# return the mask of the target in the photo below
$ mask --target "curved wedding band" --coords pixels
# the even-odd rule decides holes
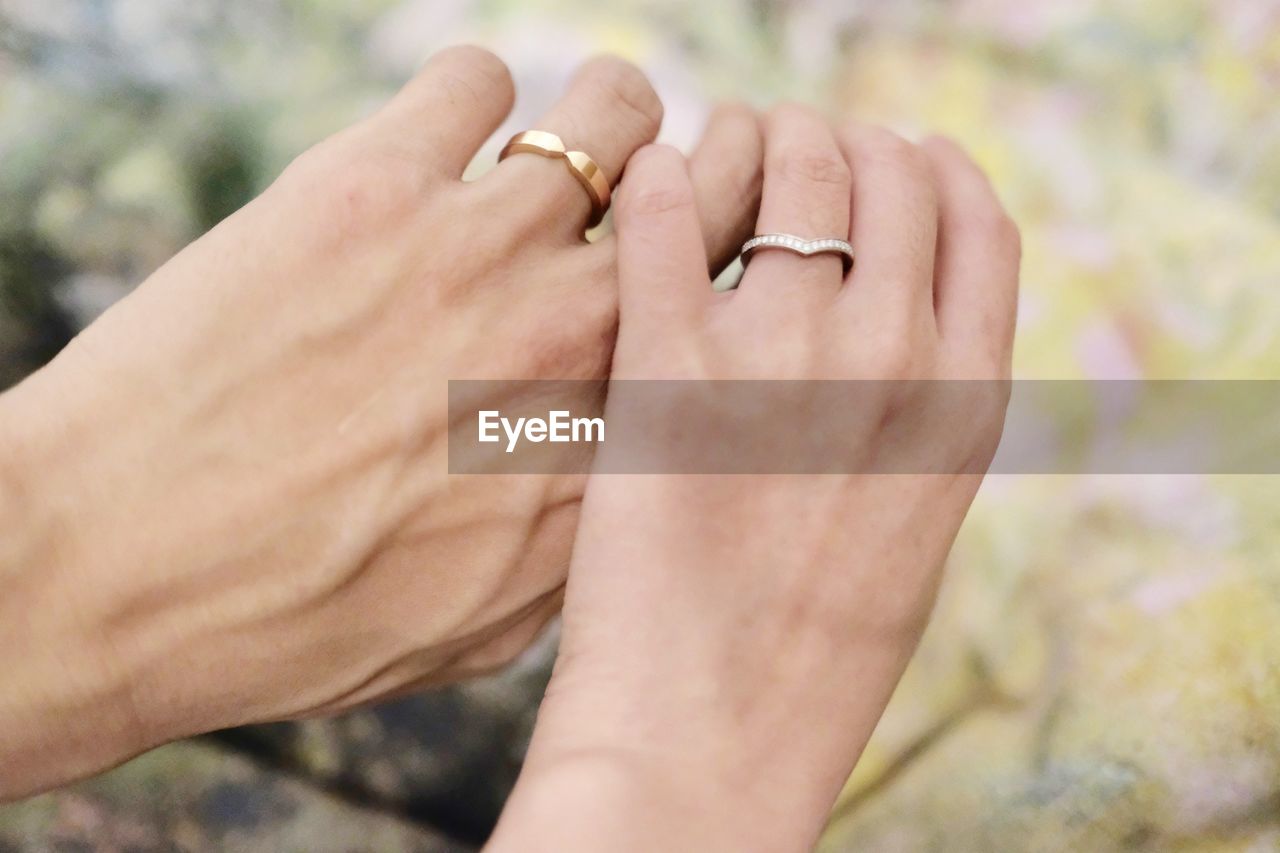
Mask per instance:
[[[591,204],[591,214],[587,224],[588,229],[600,223],[611,202],[611,190],[608,180],[596,162],[584,152],[566,149],[560,137],[553,133],[537,130],[528,130],[514,135],[503,148],[498,158],[499,162],[516,153],[532,153],[552,159],[560,159],[566,162],[571,174],[587,193]]]
[[[828,238],[809,240],[788,234],[780,233],[769,233],[755,236],[742,245],[741,256],[745,266],[754,252],[764,249],[782,249],[806,257],[822,254],[839,254],[842,258],[845,274],[853,267],[855,254],[853,248],[849,242],[840,239]]]

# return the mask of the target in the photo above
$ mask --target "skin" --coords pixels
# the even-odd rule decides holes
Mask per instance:
[[[651,146],[661,111],[639,72],[611,59],[588,64],[562,103],[537,125],[594,154],[613,182],[631,158],[618,205],[619,242],[581,243],[587,202],[559,162],[515,157],[472,185],[457,176],[510,106],[510,78],[493,56],[468,48],[443,52],[379,115],[308,152],[262,197],[164,267],[30,380],[0,400],[0,515],[12,532],[0,545],[0,666],[0,797],[21,796],[101,769],[168,739],[225,726],[333,711],[503,664],[557,611],[584,481],[571,477],[447,477],[447,378],[602,378],[608,373],[619,287],[622,326],[611,370],[615,379],[1007,378],[1019,266],[1017,234],[978,168],[944,139],[914,146],[885,131],[850,124],[833,133],[815,113],[788,106],[771,113],[763,152],[754,116],[734,107],[718,113],[693,159]],[[785,850],[811,846],[925,626],[944,558],[999,436],[1005,399],[974,395],[971,410],[926,424],[956,475],[594,476],[585,500],[567,593],[563,648],[524,772],[492,849]],[[762,155],[766,188],[755,230],[851,236],[860,260],[847,278],[836,258],[758,254],[737,293],[712,295],[708,280],[752,230]],[[850,457],[874,465],[915,400],[905,382],[880,398],[865,430],[848,436]]]
[[[49,365],[0,399],[0,512],[7,533],[0,545],[0,799],[23,796],[95,772],[171,739],[239,724],[327,713],[500,666],[522,650],[559,608],[584,479],[564,476],[449,478],[446,455],[448,378],[606,378],[616,329],[616,241],[610,236],[589,245],[581,237],[590,203],[563,163],[525,154],[509,159],[475,182],[463,183],[462,170],[509,112],[514,92],[506,66],[486,51],[468,47],[440,52],[382,111],[302,155],[266,193],[182,252],[80,335]],[[591,153],[614,184],[631,154],[657,136],[662,107],[641,72],[617,59],[588,62],[538,126]],[[748,234],[759,191],[761,135],[752,112],[732,106],[716,112],[691,163],[710,269],[727,261]]]
[[[866,428],[847,437],[852,459],[865,461],[845,474],[752,476],[657,474],[636,477],[596,474],[587,487],[566,597],[561,651],[524,771],[492,843],[491,850],[809,850],[883,710],[926,624],[947,552],[997,445],[1008,397],[1005,383],[978,383],[997,392],[965,395],[966,409],[909,422],[943,452],[946,473],[873,474],[878,453],[901,437],[921,386],[901,381],[870,400]],[[684,158],[673,149],[651,145],[633,157],[617,202],[621,321],[613,379],[1006,379],[1010,371],[1020,249],[1018,234],[982,173],[953,143],[934,137],[917,146],[879,129],[849,124],[835,131],[808,109],[785,105],[768,116],[763,200],[757,229],[820,236],[849,234],[859,260],[847,278],[833,255],[805,259],[779,250],[755,255],[737,292],[713,294],[698,223],[701,204]],[[607,470],[607,443],[596,464]]]

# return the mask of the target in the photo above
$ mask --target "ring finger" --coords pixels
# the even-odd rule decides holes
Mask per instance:
[[[643,73],[631,64],[613,57],[598,57],[585,63],[575,74],[564,97],[531,128],[559,135],[567,150],[584,152],[594,160],[611,187],[616,187],[627,160],[635,151],[656,138],[662,120],[662,104]],[[561,240],[580,240],[593,209],[590,196],[574,177],[566,160],[519,152],[508,157],[478,182],[492,187],[541,226],[540,232]]]
[[[833,238],[844,240],[848,232],[851,186],[850,170],[827,122],[815,110],[796,105],[784,105],[772,110],[765,123],[765,169],[762,200],[756,234],[782,233],[810,240]],[[761,248],[750,257],[737,297],[774,301],[780,297],[809,301],[829,298],[837,292],[843,278],[843,259],[837,254],[800,255],[781,248]]]

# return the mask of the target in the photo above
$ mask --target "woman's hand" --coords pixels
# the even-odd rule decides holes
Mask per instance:
[[[999,439],[1007,390],[1002,383],[980,383],[945,420],[922,418],[916,395],[936,384],[916,380],[1003,379],[1009,376],[1019,257],[1019,237],[984,176],[954,144],[935,138],[917,147],[884,130],[850,125],[835,136],[818,116],[800,107],[773,111],[766,126],[766,170],[757,232],[789,232],[811,238],[851,236],[858,263],[846,278],[836,255],[803,258],[777,249],[755,254],[737,292],[717,295],[710,290],[697,216],[701,204],[682,156],[666,147],[648,147],[633,157],[618,202],[621,322],[613,379],[895,379],[865,394],[866,428],[848,435],[849,456],[876,472],[878,448],[894,446],[905,429],[933,437],[947,457],[920,462],[920,473],[747,476],[595,475],[588,485],[567,593],[561,651],[522,779],[495,838],[498,849],[808,850],[882,711],[927,621],[944,559]],[[607,470],[607,442],[596,465]]]
[[[384,110],[303,155],[265,194],[188,248],[77,338],[53,363],[0,400],[0,509],[14,535],[0,551],[0,670],[0,797],[20,795],[103,768],[162,741],[223,726],[335,711],[422,684],[493,668],[518,653],[558,608],[583,485],[581,477],[448,477],[447,380],[466,378],[605,378],[613,344],[616,305],[615,241],[582,242],[589,201],[563,163],[528,155],[511,157],[476,182],[463,183],[462,170],[512,106],[512,82],[501,61],[477,48],[442,51]],[[599,59],[584,65],[565,97],[537,125],[593,156],[613,183],[632,153],[657,135],[662,106],[641,73],[619,60]],[[733,257],[758,193],[759,130],[749,110],[718,112],[692,162],[708,256],[718,265]]]

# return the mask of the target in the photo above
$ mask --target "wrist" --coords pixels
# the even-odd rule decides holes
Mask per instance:
[[[720,811],[734,794],[715,784],[695,783],[691,776],[674,772],[663,773],[634,756],[611,750],[581,750],[544,758],[533,757],[527,762],[489,846],[490,853],[501,853],[506,850],[563,851],[611,849],[621,851],[747,849],[718,815],[698,805],[700,800]]]
[[[0,397],[0,521],[6,532],[0,545],[0,581],[6,593],[0,597],[0,668],[5,674],[5,688],[0,694],[0,800],[32,793],[115,764],[140,750],[143,738],[131,705],[129,687],[107,639],[107,632],[89,602],[104,585],[85,575],[74,556],[73,517],[66,477],[74,475],[79,452],[51,404],[45,377],[25,383]]]
[[[802,851],[811,849],[824,822],[830,804],[811,809],[776,788],[767,765],[757,769],[755,777],[742,776],[743,767],[728,771],[701,751],[697,756],[672,754],[651,745],[638,749],[548,747],[545,741],[533,748],[489,848],[494,853],[510,850],[681,850]]]
[[[833,677],[831,694],[819,702],[777,678],[743,702],[692,685],[714,683],[713,676],[687,674],[679,682],[632,684],[626,674],[610,670],[608,676],[570,648],[572,666],[561,659],[542,707],[527,760],[496,840],[554,839],[565,844],[545,844],[546,849],[614,849],[620,838],[637,849],[809,850],[815,844],[882,708],[875,698],[834,687],[852,681]],[[862,657],[862,674],[878,665]],[[797,664],[795,670],[815,671]]]

